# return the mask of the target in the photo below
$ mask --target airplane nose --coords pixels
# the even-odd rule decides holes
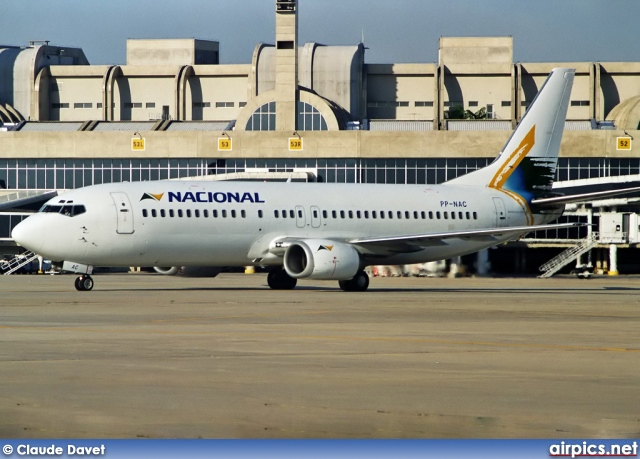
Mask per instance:
[[[40,225],[33,221],[31,216],[15,226],[11,233],[11,236],[17,244],[36,253],[39,253],[42,247],[44,240],[44,232]]]

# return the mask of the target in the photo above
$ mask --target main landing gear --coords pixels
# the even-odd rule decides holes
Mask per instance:
[[[276,290],[291,290],[297,285],[297,279],[290,277],[284,269],[274,269],[268,273],[267,281],[270,288]],[[369,285],[369,276],[363,271],[359,271],[352,279],[339,281],[339,286],[343,291],[352,292],[361,292],[366,291]]]
[[[94,282],[91,276],[87,274],[80,276],[75,280],[75,286],[76,290],[81,291],[91,291],[94,285]]]
[[[294,288],[297,283],[297,279],[293,278],[287,274],[287,272],[283,269],[276,268],[268,273],[267,280],[268,284],[271,289],[278,290],[290,290]]]
[[[352,280],[345,280],[339,281],[339,286],[343,291],[352,292],[361,292],[366,291],[369,285],[369,278],[366,272],[362,271],[358,271]]]

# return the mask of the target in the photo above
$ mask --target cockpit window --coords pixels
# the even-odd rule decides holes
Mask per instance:
[[[39,212],[48,213],[59,213],[71,217],[79,215],[86,212],[86,209],[84,205],[44,205]]]

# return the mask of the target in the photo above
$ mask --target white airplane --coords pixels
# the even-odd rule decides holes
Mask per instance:
[[[551,191],[575,69],[555,68],[497,158],[487,167],[439,185],[405,185],[180,181],[171,180],[97,185],[71,191],[49,200],[38,212],[15,227],[11,235],[18,244],[54,261],[62,262],[65,270],[83,274],[74,282],[77,290],[92,290],[94,283],[91,275],[95,266],[123,267],[134,266],[162,267],[171,266],[264,266],[272,268],[268,275],[268,285],[273,289],[292,289],[300,278],[337,280],[344,291],[365,291],[370,281],[363,268],[370,265],[419,263],[440,260],[475,252],[521,236],[534,230],[576,226],[572,224],[548,224],[561,216],[568,197],[553,197]]]

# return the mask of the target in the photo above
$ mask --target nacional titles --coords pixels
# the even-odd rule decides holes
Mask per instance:
[[[166,193],[167,201],[171,203],[175,202],[182,203],[190,202],[195,203],[265,203],[258,192],[207,192],[203,191],[197,192],[170,192],[158,194],[144,193],[140,201],[149,199],[157,201],[161,201]]]

